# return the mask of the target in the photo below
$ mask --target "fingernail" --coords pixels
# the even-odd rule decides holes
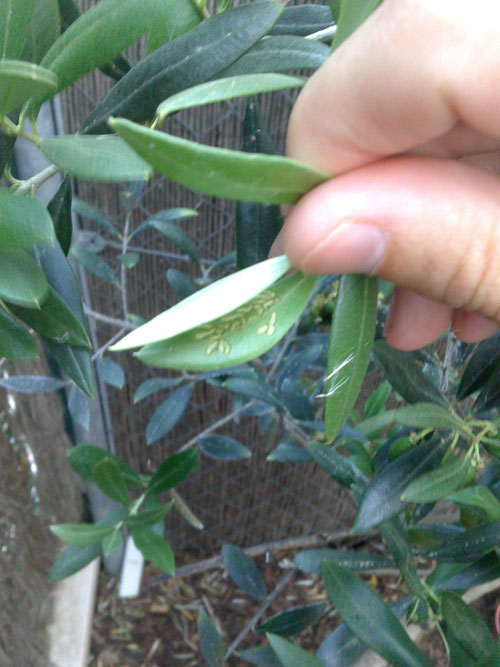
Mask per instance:
[[[350,220],[343,220],[332,230],[328,236],[309,252],[303,261],[300,268],[305,272],[320,273],[351,273],[374,274],[382,264],[385,256],[388,243],[388,239],[385,233],[375,226]]]

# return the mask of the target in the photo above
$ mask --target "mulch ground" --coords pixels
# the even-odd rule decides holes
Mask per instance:
[[[222,568],[182,578],[158,582],[158,571],[147,565],[143,579],[140,598],[132,599],[118,599],[118,580],[101,571],[92,640],[90,667],[203,667],[205,663],[200,653],[197,625],[198,611],[203,610],[209,614],[224,639],[226,649],[257,611],[260,605],[235,586]],[[296,572],[263,616],[262,620],[293,606],[327,600],[320,576]],[[254,559],[267,582],[268,591],[272,591],[285,574],[293,559],[294,552],[275,553],[268,559],[261,557]],[[294,640],[311,653],[341,620],[331,609],[313,626],[304,631]],[[364,579],[387,600],[397,599],[404,594],[404,590],[396,577],[387,576],[381,577],[369,576]],[[422,647],[435,667],[445,667],[448,663],[440,641],[436,636],[429,636]],[[238,650],[263,644],[263,636],[253,631],[248,634],[239,646]],[[231,667],[249,666],[233,655],[226,663]]]

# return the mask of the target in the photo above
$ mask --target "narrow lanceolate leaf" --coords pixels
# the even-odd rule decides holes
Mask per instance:
[[[401,497],[403,501],[409,502],[428,503],[443,499],[464,484],[468,476],[471,466],[471,462],[469,458],[463,458],[447,464],[446,463],[440,467],[427,473],[416,479],[405,489]]]
[[[146,443],[150,445],[169,433],[183,415],[189,403],[192,393],[192,385],[187,384],[173,392],[155,411],[148,424],[146,430]]]
[[[393,423],[397,423],[403,425],[421,429],[432,428],[445,429],[453,431],[460,430],[463,426],[461,420],[452,413],[449,408],[433,403],[415,403],[415,404],[392,410],[381,412],[374,416],[361,422],[357,427],[360,432],[368,436]]]
[[[5,168],[8,163],[12,153],[17,136],[7,135],[0,130],[0,174],[3,174]]]
[[[306,4],[298,6],[287,6],[280,18],[271,30],[271,34],[276,35],[292,35],[307,36],[333,25],[333,19],[331,11],[329,7],[321,5]]]
[[[94,383],[92,371],[92,363],[90,353],[87,348],[70,346],[64,343],[59,343],[45,338],[44,342],[49,352],[56,361],[62,371],[86,393],[90,398],[94,399]]]
[[[132,332],[109,349],[116,351],[131,348],[170,338],[223,316],[249,301],[257,294],[263,291],[279,278],[291,267],[285,256],[280,256],[269,260],[221,279],[199,291]]]
[[[41,61],[41,65],[55,73],[58,79],[58,90],[62,90],[87,73],[110,62],[126,48],[139,39],[147,32],[161,11],[161,4],[156,0],[103,0],[76,19],[52,46]],[[51,95],[40,95],[28,106],[27,113],[32,116],[36,115],[40,106]]]
[[[114,236],[121,238],[119,231],[114,225],[113,222],[102,210],[95,206],[76,197],[74,197],[72,203],[72,210],[79,215],[98,224],[109,232]]]
[[[130,527],[141,526],[154,525],[162,521],[166,515],[172,508],[175,502],[174,499],[167,504],[160,507],[143,511],[133,515],[129,515],[124,521],[126,525]]]
[[[200,648],[203,656],[208,667],[223,667],[224,663],[224,646],[221,638],[212,620],[204,611],[200,611],[198,627],[200,642]]]
[[[444,442],[433,439],[422,443],[388,463],[374,478],[367,487],[360,504],[354,527],[359,531],[366,530],[399,513],[405,505],[401,498],[404,491],[412,481],[422,474],[438,466],[444,454],[446,447]]]
[[[446,635],[452,640],[452,644],[456,643],[471,661],[470,665],[476,665],[490,657],[495,653],[495,642],[486,623],[478,613],[463,601],[458,594],[445,591],[440,596],[442,614],[446,629]],[[451,648],[453,654],[453,645]]]
[[[326,603],[320,602],[295,607],[288,609],[273,616],[256,627],[257,632],[270,632],[284,637],[291,636],[298,634],[310,625],[319,621],[326,609]]]
[[[332,44],[332,50],[335,49],[353,33],[371,14],[376,8],[380,4],[381,0],[355,0],[354,2],[350,0],[343,0],[340,4],[340,11],[338,19],[337,29]]]
[[[23,250],[12,250],[7,252],[0,250],[0,298],[8,303],[30,309],[39,309],[47,298],[49,289],[46,278],[40,268],[28,253]]]
[[[479,344],[469,360],[461,378],[459,386],[457,390],[457,398],[461,400],[479,389],[485,384],[500,365],[500,331]]]
[[[40,144],[40,150],[49,160],[63,171],[80,179],[99,182],[109,182],[118,183],[122,182],[148,180],[152,174],[152,169],[150,165],[139,157],[125,142],[118,137],[106,135],[102,136],[69,135],[67,136],[43,139]]]
[[[500,369],[497,367],[491,376],[481,390],[474,405],[474,412],[479,412],[489,410],[497,407],[500,403]]]
[[[192,0],[164,0],[163,5],[164,10],[151,27],[149,34],[147,46],[147,53],[149,54],[164,44],[174,39],[180,35],[186,32],[201,22],[202,16],[195,6]]]
[[[94,445],[81,444],[72,448],[68,454],[68,459],[72,467],[78,475],[88,480],[93,480],[93,469],[106,458],[112,458],[118,465],[125,480],[128,485],[141,486],[142,482],[140,477],[135,471],[122,461],[102,448]]]
[[[11,58],[18,58],[21,54],[32,15],[34,4],[34,0],[3,0],[0,4],[0,60]]]
[[[497,498],[487,486],[479,485],[477,486],[472,486],[450,493],[447,497],[448,500],[459,505],[477,507],[484,510],[490,522],[500,521],[500,503]]]
[[[122,368],[118,363],[107,357],[101,357],[95,362],[101,379],[107,384],[119,388],[123,388],[125,381],[125,374]]]
[[[48,50],[60,35],[61,31],[58,0],[35,0],[34,9],[31,22],[28,28],[21,60],[39,63]]]
[[[345,622],[361,641],[371,647],[391,664],[397,667],[431,667],[431,663],[427,659],[412,642],[396,617],[377,595],[372,591],[355,575],[348,570],[337,565],[332,562],[325,562],[323,566],[323,575],[326,592],[332,603],[339,612]]]
[[[184,481],[189,474],[193,472],[199,467],[200,461],[199,455],[196,446],[181,452],[174,454],[164,461],[158,468],[150,480],[147,487],[147,491],[149,495],[156,494],[179,485]]]
[[[131,530],[133,540],[136,546],[147,560],[149,560],[159,569],[172,576],[175,571],[174,556],[173,552],[169,544],[149,527],[133,527]]]
[[[228,574],[236,585],[257,601],[263,601],[267,595],[266,586],[264,580],[253,560],[249,557],[239,548],[233,545],[224,545],[222,548],[221,557]]]
[[[126,506],[129,501],[129,495],[126,483],[118,464],[113,458],[107,457],[97,464],[92,471],[92,476],[93,480],[106,495],[112,499]]]
[[[36,344],[33,338],[27,330],[16,321],[3,312],[0,312],[0,357],[4,357],[12,361],[22,361],[39,357]]]
[[[177,378],[154,378],[144,381],[138,388],[134,396],[134,404],[157,392],[165,389],[169,389],[179,384],[183,379],[179,377]]]
[[[260,667],[282,667],[282,663],[278,659],[276,655],[270,646],[266,644],[262,646],[250,648],[243,651],[238,654],[238,657],[251,664]]]
[[[323,663],[319,662],[315,657],[300,647],[277,635],[268,633],[267,638],[273,650],[278,657],[283,667],[323,667]]]
[[[491,524],[483,525],[456,535],[451,539],[445,539],[442,545],[435,548],[422,552],[425,557],[442,561],[461,562],[459,561],[468,562],[478,559],[484,554],[500,544],[500,520]]]
[[[251,451],[240,443],[230,437],[214,434],[205,436],[199,439],[198,445],[203,454],[211,458],[218,460],[239,460],[251,457]]]
[[[67,399],[67,407],[72,420],[81,426],[86,430],[88,430],[90,425],[90,413],[88,399],[81,389],[74,384],[72,384],[68,390]]]
[[[334,549],[310,549],[297,553],[294,559],[294,564],[302,571],[308,573],[321,574],[323,561],[330,560],[347,569],[360,572],[367,571],[381,570],[394,567],[394,562],[387,558],[374,554],[358,552],[351,552]]]
[[[279,156],[246,153],[229,149],[215,148],[153,130],[126,120],[113,118],[109,122],[110,126],[145,160],[157,171],[191,189],[218,197],[255,202],[283,204],[293,204],[306,192],[328,179],[326,175],[295,160]]]
[[[50,94],[55,92],[57,88],[57,76],[52,72],[34,64],[20,61],[8,60],[0,60],[0,118],[11,111],[18,108],[27,100],[39,93],[43,93],[47,91]]]
[[[110,533],[114,530],[112,525],[82,524],[60,524],[50,526],[50,531],[60,539],[71,544],[78,546],[87,546],[99,542]]]
[[[53,221],[55,233],[58,241],[65,255],[67,255],[71,246],[72,236],[72,217],[71,212],[72,196],[71,179],[66,177],[59,188],[50,201],[47,207]]]
[[[16,250],[30,248],[37,244],[55,245],[55,236],[51,219],[46,209],[37,198],[14,196],[4,189],[0,193],[0,247],[4,250]]]
[[[73,545],[68,545],[61,553],[52,567],[49,577],[50,582],[55,582],[70,576],[82,569],[100,555],[102,551],[102,547],[100,541],[94,544],[84,547]]]
[[[319,465],[324,469],[338,482],[344,486],[350,487],[356,483],[360,484],[363,488],[367,483],[367,479],[364,475],[355,465],[350,459],[335,452],[331,448],[319,443],[311,443],[308,449],[310,454]]]
[[[178,226],[168,220],[169,214],[174,211],[166,211],[153,215],[141,225],[134,235],[146,228],[156,229],[179,248],[183,252],[195,262],[199,265],[199,257],[193,243],[187,234]],[[184,209],[185,213],[183,217],[190,216],[189,209]]]
[[[329,48],[324,44],[300,37],[288,36],[271,36],[259,42],[245,53],[235,62],[220,73],[219,76],[227,77],[246,74],[272,72],[286,72],[298,69],[317,69],[325,62],[329,55]]]
[[[284,75],[268,73],[264,74],[243,75],[219,79],[201,84],[175,94],[160,104],[156,111],[156,116],[161,123],[167,116],[180,110],[250,95],[292,88],[302,87],[306,79]]]
[[[287,442],[280,442],[277,446],[266,458],[267,461],[274,462],[310,462],[312,459],[311,455],[305,447],[299,445],[295,445]]]
[[[344,276],[340,279],[339,290],[334,315],[331,325],[327,370],[327,378],[325,386],[326,401],[325,408],[325,434],[328,443],[333,441],[352,409],[359,393],[367,369],[375,332],[377,297],[377,279],[367,276]]]
[[[101,133],[106,131],[107,119],[111,116],[118,116],[140,122],[150,119],[161,102],[180,91],[206,81],[228,66],[244,53],[270,29],[284,8],[279,2],[267,1],[258,4],[248,3],[213,17],[203,22],[188,32],[165,44],[135,65],[118,83],[84,123],[83,130],[87,133]],[[137,6],[143,15],[149,14],[143,3],[138,2]]]
[[[76,245],[71,248],[71,255],[91,273],[100,278],[115,285],[118,285],[118,280],[114,272],[104,259],[95,253],[88,250],[82,246]]]
[[[52,391],[60,389],[67,383],[55,378],[50,377],[27,375],[18,375],[0,379],[0,386],[10,390],[17,391],[23,393],[34,393]]]
[[[283,405],[279,395],[272,387],[263,381],[252,378],[238,377],[231,377],[224,382],[222,386],[230,391],[237,393],[246,397],[261,401],[282,410]]]

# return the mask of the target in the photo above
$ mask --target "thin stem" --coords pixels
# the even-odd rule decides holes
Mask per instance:
[[[201,17],[203,19],[208,19],[211,17],[210,13],[206,7],[206,0],[192,0],[192,3],[194,7]]]
[[[311,39],[309,40],[319,41],[324,39],[328,39],[331,37],[333,37],[337,30],[337,25],[333,25],[326,28],[316,32],[310,34],[305,36],[305,39]]]
[[[122,303],[123,316],[126,321],[128,317],[128,303],[127,280],[127,267],[123,261],[120,268],[120,284]],[[122,255],[125,255],[127,251],[131,212],[128,213],[125,218],[121,249]]]
[[[49,167],[23,182],[18,188],[16,188],[14,193],[17,195],[22,195],[34,192],[43,184],[59,172],[59,168],[54,165],[50,165]]]
[[[197,443],[198,439],[211,433],[232,420],[236,416],[254,404],[255,401],[252,400],[237,408],[227,415],[218,420],[212,424],[203,431],[199,433],[179,448],[178,452],[184,451]]]
[[[104,322],[104,323],[119,327],[125,330],[132,330],[136,328],[136,326],[130,322],[108,316],[93,310],[89,308],[84,304],[84,311],[87,316],[95,320]]]
[[[189,524],[198,530],[204,530],[204,525],[192,511],[184,500],[175,489],[170,489],[169,493],[175,502],[176,507],[179,512]]]

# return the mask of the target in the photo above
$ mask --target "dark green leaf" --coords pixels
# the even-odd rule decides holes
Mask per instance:
[[[500,502],[488,487],[481,485],[476,486],[471,486],[454,492],[447,496],[447,499],[460,505],[478,507],[484,511],[491,522],[500,521]]]
[[[214,624],[208,615],[204,611],[200,611],[199,618],[198,628],[200,640],[200,646],[201,652],[208,666],[209,667],[223,667],[224,663],[224,648],[222,640]]]
[[[322,574],[322,565],[324,560],[330,560],[350,570],[359,572],[366,571],[381,570],[394,567],[394,563],[389,559],[381,556],[368,553],[358,552],[351,552],[334,549],[309,549],[304,551],[297,553],[294,559],[294,564],[302,571],[307,573],[318,574]]]
[[[279,661],[274,652],[268,645],[262,645],[264,646],[247,649],[239,653],[238,657],[251,664],[256,665],[259,667],[282,667],[281,661]]]
[[[196,291],[196,288],[189,278],[182,272],[173,268],[169,268],[166,274],[166,278],[168,283],[173,290],[180,298],[185,299]]]
[[[322,602],[303,605],[291,608],[283,612],[276,614],[260,625],[256,626],[256,631],[261,632],[270,632],[285,637],[296,635],[303,631],[308,626],[319,621],[326,609],[327,605]]]
[[[115,285],[118,285],[118,280],[115,274],[108,264],[100,257],[95,253],[79,245],[71,247],[71,255],[91,273],[100,278]]]
[[[56,378],[30,375],[18,375],[5,378],[0,378],[0,386],[10,390],[17,391],[24,393],[32,393],[54,391],[59,389],[65,386],[65,382]]]
[[[65,255],[67,255],[71,246],[72,236],[72,217],[71,213],[72,199],[71,179],[66,177],[57,191],[49,203],[47,207],[52,218],[57,239]]]
[[[477,412],[486,411],[497,407],[500,403],[500,370],[498,367],[483,387],[480,392],[474,405],[474,411]]]
[[[438,468],[426,473],[420,477],[411,482],[402,495],[402,500],[409,502],[428,503],[443,499],[465,483],[471,467],[471,462],[469,458],[463,458],[450,462],[446,462]]]
[[[90,425],[90,414],[87,396],[75,385],[71,385],[68,391],[67,400],[68,410],[72,419],[86,430],[88,430]]]
[[[313,656],[301,648],[277,635],[269,633],[267,636],[268,640],[279,659],[283,667],[323,667],[323,665]]]
[[[276,383],[279,388],[287,378],[294,380],[300,377],[306,370],[310,370],[314,363],[324,350],[324,346],[320,344],[309,344],[300,352],[294,352],[281,366],[281,367]]]
[[[17,137],[12,135],[7,135],[0,130],[0,175],[2,175],[8,163],[10,158],[13,151],[14,145]]]
[[[446,635],[464,651],[474,661],[470,664],[477,665],[480,660],[484,660],[493,655],[495,651],[495,643],[486,623],[477,612],[470,607],[455,593],[444,591],[440,597],[443,617],[446,627]]]
[[[26,39],[21,59],[24,60],[39,63],[60,34],[60,25],[58,0],[35,0],[34,9],[31,22],[28,27]]]
[[[340,280],[334,315],[331,323],[325,391],[326,396],[325,415],[325,432],[327,443],[333,441],[353,408],[363,382],[368,365],[375,332],[378,285],[377,279],[369,276],[351,275],[343,275]]]
[[[107,384],[120,389],[125,385],[125,374],[122,368],[118,363],[107,357],[101,357],[97,359],[96,364],[98,372],[102,380]]]
[[[34,0],[3,0],[0,4],[0,34],[2,37],[2,44],[0,50],[0,60],[19,57],[22,51],[26,36],[29,24],[30,24],[34,6]]]
[[[201,21],[201,17],[192,0],[164,0],[163,5],[163,11],[153,24],[149,33],[147,48],[147,53],[151,53],[159,47],[191,29]]]
[[[151,528],[145,527],[133,527],[131,530],[131,535],[136,546],[141,552],[146,559],[151,561],[154,566],[172,576],[175,572],[174,555],[170,546],[166,541],[155,533]]]
[[[176,453],[168,458],[159,466],[149,482],[147,488],[148,495],[157,494],[168,489],[179,486],[186,478],[190,474],[198,468],[200,463],[200,459],[198,451],[196,447],[192,447],[182,452]]]
[[[245,554],[242,550],[235,546],[227,544],[222,547],[221,557],[224,565],[230,577],[236,585],[257,601],[261,601],[265,599],[267,594],[266,587],[264,580],[253,560]]]
[[[205,455],[218,460],[239,460],[251,457],[251,452],[249,449],[230,437],[213,434],[204,436],[198,440],[198,444],[199,448]]]
[[[460,570],[441,580],[443,581],[427,580],[428,584],[437,590],[443,589],[450,590],[468,590],[473,587],[489,582],[500,577],[500,559],[496,552],[492,552],[467,567],[459,564]],[[434,571],[431,576],[441,567],[449,566],[449,563],[441,563]]]
[[[500,365],[500,331],[479,344],[469,360],[461,378],[459,386],[457,390],[457,399],[461,400],[481,388],[498,368]]]
[[[143,228],[153,228],[157,230],[178,247],[181,251],[199,265],[199,259],[198,254],[191,240],[183,230],[171,222],[158,218],[153,215],[145,221],[137,231],[136,233]]]
[[[283,405],[279,395],[273,388],[262,380],[244,377],[231,377],[221,384],[226,389],[232,392],[240,394],[248,398],[252,398],[274,406],[278,409],[282,409]]]
[[[108,534],[102,541],[103,555],[107,556],[114,552],[121,544],[123,539],[122,535],[122,531],[117,525],[110,534]]]
[[[217,76],[226,77],[245,74],[271,72],[286,72],[299,69],[317,69],[326,61],[329,55],[329,48],[325,45],[315,41],[295,36],[271,36],[259,42],[245,53],[230,66],[220,72]]]
[[[217,74],[244,53],[261,37],[266,34],[282,12],[282,7],[279,3],[270,1],[242,5],[204,21],[186,33],[162,46],[138,63],[118,83],[84,123],[83,131],[94,134],[105,132],[107,119],[111,116],[118,116],[140,122],[150,119],[161,102],[177,92],[206,81]],[[140,10],[147,14],[143,6]]]
[[[265,259],[282,225],[283,221],[278,205],[269,204],[259,204],[252,202],[237,202],[236,211],[236,238],[237,268],[243,268],[249,266]],[[253,98],[248,101],[243,124],[243,150],[252,153],[263,153],[272,154],[276,153],[271,140],[263,124],[259,105],[257,99]]]
[[[50,531],[60,539],[71,544],[78,546],[88,546],[97,542],[101,542],[103,538],[113,531],[113,525],[81,524],[60,524],[50,526]]]
[[[179,384],[182,380],[182,378],[178,377],[176,378],[154,378],[144,381],[138,388],[134,396],[134,403],[136,403],[152,394],[162,390],[171,388]]]
[[[92,470],[92,476],[93,480],[106,495],[112,499],[126,506],[129,504],[129,495],[125,479],[122,474],[119,464],[112,457],[106,457],[96,464]]]
[[[167,513],[171,510],[175,502],[174,499],[167,504],[156,508],[146,510],[133,515],[129,515],[124,521],[127,526],[132,527],[138,526],[138,527],[158,524],[156,523],[162,522]]]
[[[3,189],[0,193],[0,243],[3,251],[9,251],[24,249],[30,249],[37,245],[54,245],[56,241],[52,221],[45,208],[37,198],[15,196]]]
[[[154,221],[158,223],[169,223],[175,220],[197,216],[198,212],[193,209],[176,207],[156,212],[145,221],[129,236],[129,240],[138,234],[155,226],[151,223]],[[161,231],[163,230],[159,227],[155,227]]]
[[[266,458],[267,461],[274,462],[308,462],[312,460],[312,458],[308,450],[304,447],[285,442],[281,442],[277,446]]]
[[[319,443],[312,443],[309,447],[309,451],[311,455],[319,465],[329,473],[331,477],[343,486],[350,487],[357,483],[363,487],[368,483],[366,478],[350,459],[337,453],[331,448]]]
[[[365,420],[375,416],[384,410],[387,400],[391,390],[390,384],[386,381],[384,381],[371,393],[366,400],[364,405],[363,416]]]
[[[44,339],[45,346],[57,363],[60,369],[91,398],[94,399],[94,383],[92,371],[92,363],[90,353],[88,349],[81,347],[76,347],[70,346],[64,343],[57,343],[48,339]]]
[[[366,489],[361,501],[354,526],[355,530],[362,531],[371,528],[399,513],[406,506],[401,500],[401,496],[409,484],[420,475],[438,466],[444,454],[446,447],[445,442],[432,439],[423,442],[390,462],[375,476]]]
[[[332,45],[332,50],[337,48],[344,41],[367,19],[376,8],[380,4],[381,0],[341,0],[340,5],[340,10],[338,18],[337,30],[334,37]]]
[[[333,24],[333,18],[330,8],[322,5],[306,4],[298,6],[290,6],[286,7],[283,13],[270,32],[270,34],[279,35],[291,35],[306,36],[327,28]]]
[[[155,411],[148,423],[146,430],[146,443],[150,445],[157,441],[171,431],[185,412],[191,398],[192,392],[192,385],[188,384],[181,387],[171,394]]]
[[[36,344],[33,338],[26,329],[13,319],[6,314],[0,311],[0,357],[4,357],[12,361],[22,361],[39,357]]]
[[[453,536],[453,539],[444,539],[442,545],[422,552],[425,557],[441,561],[462,562],[460,561],[468,562],[478,559],[484,554],[500,544],[500,521],[480,526]]]
[[[110,232],[111,234],[120,238],[120,234],[109,217],[105,213],[95,206],[84,201],[74,196],[72,203],[72,209],[75,213],[96,223]]]
[[[48,286],[46,278],[37,264],[25,250],[12,250],[5,252],[0,249],[0,298],[10,304],[19,306],[26,309],[39,309],[47,299],[48,293]]]
[[[102,549],[101,542],[84,547],[80,547],[75,545],[69,545],[61,552],[53,566],[50,573],[49,578],[50,582],[55,582],[70,576],[82,569],[92,561],[101,555]]]
[[[339,612],[345,622],[361,641],[371,647],[378,653],[396,667],[432,667],[427,659],[412,642],[396,617],[377,595],[372,591],[354,574],[330,561],[326,561],[323,565],[323,575],[326,592],[332,603]]]
[[[122,461],[102,448],[93,445],[81,444],[72,448],[68,454],[68,459],[75,472],[87,480],[93,480],[93,476],[92,472],[95,466],[106,458],[112,458],[118,465],[127,484],[135,486],[142,486],[142,481],[135,471]]]

